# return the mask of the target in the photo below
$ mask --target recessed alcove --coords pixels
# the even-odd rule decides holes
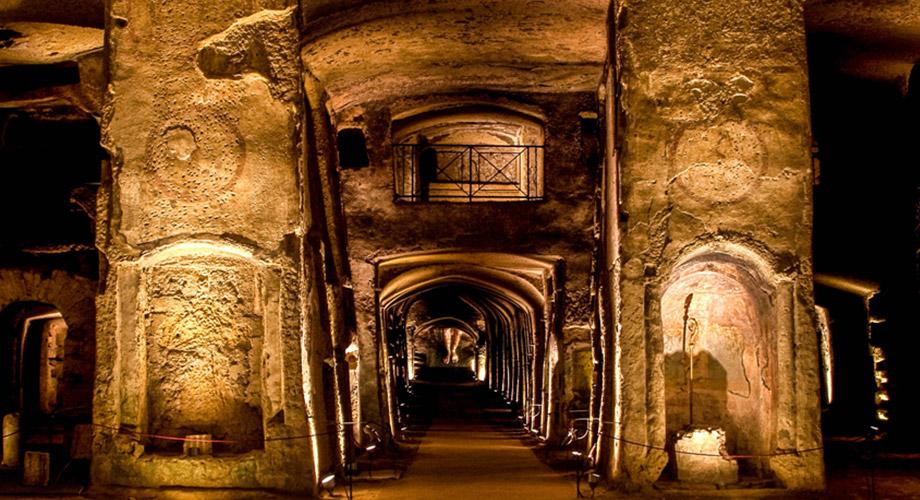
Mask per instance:
[[[182,442],[158,436],[181,437],[206,433],[219,442],[212,443],[214,455],[241,455],[254,450],[265,451],[265,420],[272,417],[275,424],[283,424],[284,397],[281,392],[282,374],[277,294],[278,279],[275,268],[253,258],[245,249],[203,241],[179,243],[149,254],[121,272],[118,283],[120,308],[117,364],[124,370],[120,382],[121,389],[142,388],[135,395],[127,396],[118,413],[118,425],[149,435],[140,441],[144,454],[154,461],[182,451]]]
[[[773,310],[768,291],[769,285],[744,261],[727,254],[713,253],[699,256],[674,270],[661,297],[661,314],[663,335],[667,433],[670,442],[678,431],[687,428],[722,428],[725,432],[727,454],[762,455],[769,452],[772,443],[774,385],[776,361]],[[741,475],[765,476],[765,467],[760,459],[746,458],[739,462]]]
[[[193,434],[210,434],[216,439],[234,441],[230,443],[215,443],[215,452],[240,452],[263,447],[260,376],[262,320],[259,310],[256,273],[253,267],[228,259],[197,259],[193,257],[160,264],[150,270],[146,286],[149,306],[146,347],[148,371],[147,387],[151,430],[154,434],[181,436]],[[181,442],[152,439],[146,447],[152,451],[179,451]],[[218,298],[208,303],[202,299],[211,297]]]

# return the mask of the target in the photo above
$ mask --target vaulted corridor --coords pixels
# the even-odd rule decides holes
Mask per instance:
[[[456,498],[518,500],[574,498],[575,481],[573,472],[556,471],[540,461],[532,449],[535,441],[520,425],[517,415],[506,402],[480,382],[468,381],[442,381],[419,381],[413,385],[415,405],[422,413],[408,435],[410,441],[419,443],[412,461],[401,480],[378,483],[360,483],[355,492],[356,500],[380,500]]]
[[[920,180],[915,143],[920,130],[920,0],[0,0],[0,492],[44,494],[67,485],[80,495],[149,498],[324,498],[357,476],[357,498],[573,499],[577,479],[588,478],[599,496],[717,494],[794,497],[818,494],[851,466],[874,474],[878,459],[914,457],[920,448],[918,396],[920,324]]]

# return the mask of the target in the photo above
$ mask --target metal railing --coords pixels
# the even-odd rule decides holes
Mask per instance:
[[[447,144],[424,145],[416,144],[393,144],[395,198],[400,201],[536,201],[543,199],[543,146]]]

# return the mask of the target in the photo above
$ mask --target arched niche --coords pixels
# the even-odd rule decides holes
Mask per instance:
[[[690,426],[720,428],[726,432],[726,451],[731,454],[758,455],[769,453],[773,446],[774,413],[776,392],[776,343],[775,312],[772,298],[773,288],[758,257],[748,252],[709,248],[700,250],[673,268],[664,285],[660,305],[664,353],[665,410],[667,435],[669,440],[680,430]],[[741,475],[767,476],[765,461],[753,457],[739,461]]]
[[[4,378],[0,411],[14,411],[18,403],[18,389],[6,383],[14,381],[19,364],[16,352],[22,352],[23,329],[25,320],[31,317],[32,328],[44,329],[46,325],[59,343],[56,365],[57,377],[49,377],[51,370],[46,370],[45,379],[55,378],[60,382],[57,395],[45,406],[57,419],[65,418],[77,423],[88,422],[92,413],[93,379],[95,368],[95,304],[96,282],[61,271],[45,273],[26,270],[0,269],[0,282],[4,285],[0,291],[0,343],[0,377]],[[43,321],[34,318],[48,316]],[[59,320],[49,323],[55,317]]]
[[[0,327],[2,331],[4,369],[2,385],[6,388],[2,404],[2,414],[16,412],[21,415],[25,427],[69,409],[63,407],[63,394],[67,389],[63,379],[66,356],[65,348],[68,326],[60,310],[53,305],[34,302],[17,302],[9,305],[0,312]]]
[[[215,455],[235,454],[264,449],[264,421],[281,414],[283,408],[279,293],[281,276],[278,269],[257,259],[245,248],[208,241],[189,241],[159,249],[118,270],[118,298],[117,368],[121,373],[119,390],[125,402],[119,407],[119,425],[146,433],[180,437],[192,434],[209,434],[228,443],[214,443]],[[172,454],[181,450],[181,442],[151,438],[143,442],[145,452]]]

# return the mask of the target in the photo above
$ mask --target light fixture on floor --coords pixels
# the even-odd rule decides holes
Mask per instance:
[[[597,443],[595,442],[591,448],[585,452],[582,452],[580,442],[586,440],[590,432],[590,424],[587,423],[592,419],[576,419],[572,424],[562,442],[563,447],[573,446],[570,453],[577,466],[576,475],[576,492],[578,498],[593,498],[595,494],[595,490],[601,477],[594,471],[594,456]],[[590,496],[587,496],[582,493],[581,482],[586,479],[591,491]],[[580,433],[575,424],[580,421],[585,421],[587,426],[585,430]]]
[[[369,460],[368,473],[368,477],[372,478],[373,460],[373,455],[379,444],[381,443],[382,439],[380,434],[374,425],[368,423],[363,426],[363,432],[367,438],[365,449],[368,455]]]
[[[321,486],[330,496],[334,496],[333,491],[336,485],[336,477],[334,473],[330,473],[323,477],[321,481]]]
[[[593,498],[597,487],[600,481],[600,474],[592,470],[588,474],[588,478],[587,478],[589,486],[591,490],[591,497]]]

